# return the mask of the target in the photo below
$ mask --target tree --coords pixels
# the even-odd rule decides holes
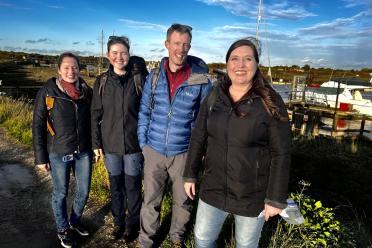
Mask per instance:
[[[311,67],[309,66],[311,65],[306,64],[301,68],[305,71],[309,71]]]

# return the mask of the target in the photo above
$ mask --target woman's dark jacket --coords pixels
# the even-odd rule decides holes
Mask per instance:
[[[33,133],[33,143],[35,155],[35,160],[36,164],[43,164],[49,162],[49,153],[68,154],[91,151],[90,116],[90,106],[92,94],[92,90],[80,77],[78,85],[81,95],[80,99],[75,101],[70,98],[60,85],[56,78],[50,78],[47,82],[38,92],[35,101],[32,129]],[[53,99],[53,104],[51,110],[47,110],[46,99],[47,96]],[[54,137],[47,129],[47,119],[55,133]]]
[[[291,158],[290,154],[291,144],[291,137],[288,119],[284,122],[271,117],[265,107],[261,98],[253,93],[241,100],[233,106],[227,94],[228,86],[217,86],[217,97],[212,109],[209,112],[208,100],[203,101],[195,127],[192,133],[184,177],[185,181],[195,182],[198,177],[199,170],[204,156],[204,169],[200,189],[200,198],[206,203],[230,213],[251,217],[257,216],[264,208],[264,203],[280,208],[284,208],[287,196],[287,188]],[[284,103],[277,93],[276,101],[280,108],[280,112],[282,116],[288,117]],[[247,115],[243,117],[238,117],[234,108],[238,108],[239,112]]]
[[[138,142],[137,133],[137,128],[139,107],[141,96],[141,92],[137,90],[134,80],[134,76],[131,70],[127,70],[127,72],[124,76],[120,76],[115,73],[112,66],[110,65],[107,76],[107,80],[100,94],[99,90],[102,74],[97,78],[93,90],[93,98],[91,110],[92,118],[91,122],[92,126],[92,141],[93,149],[103,149],[105,153],[112,153],[122,155],[141,152]],[[147,72],[141,72],[142,87],[148,73]]]

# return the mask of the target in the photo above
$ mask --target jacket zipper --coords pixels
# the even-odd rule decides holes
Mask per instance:
[[[231,114],[233,109],[234,108],[230,107],[229,114],[228,113],[227,128],[225,132],[226,144],[226,145],[225,164],[224,169],[225,180],[224,191],[225,198],[224,196],[224,209],[226,209],[227,205],[227,193],[228,195],[227,188],[228,184],[227,168],[228,158],[227,160],[228,152],[228,135],[229,125],[231,117]]]
[[[123,97],[122,111],[123,115],[123,136],[124,154],[126,154],[126,138],[125,140],[126,135],[125,130],[126,132],[125,123],[125,111],[126,100],[127,98],[125,96],[125,84],[129,83],[128,82],[128,80],[124,82],[123,85],[119,85],[122,87]]]
[[[184,85],[180,85],[177,89],[172,99],[168,100],[170,101],[169,103],[170,105],[169,110],[167,116],[167,124],[165,138],[165,151],[164,151],[167,157],[168,136],[169,138],[169,126],[170,120],[172,116],[172,111],[174,100],[178,93],[181,88],[185,87]],[[168,87],[168,94],[170,93]]]

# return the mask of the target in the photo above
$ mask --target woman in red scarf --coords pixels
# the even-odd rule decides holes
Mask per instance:
[[[71,53],[64,53],[60,55],[58,62],[58,77],[49,79],[42,89],[39,90],[35,100],[33,124],[33,143],[35,154],[35,161],[38,167],[46,171],[50,171],[53,183],[52,206],[57,226],[58,236],[63,247],[72,247],[74,244],[72,230],[76,231],[79,235],[85,236],[90,235],[82,225],[80,221],[89,193],[92,168],[92,159],[90,125],[90,107],[92,92],[91,88],[79,77],[80,64],[77,56]],[[68,194],[70,175],[71,170],[74,170],[76,185],[76,190],[70,216],[68,216],[67,203],[66,199]]]

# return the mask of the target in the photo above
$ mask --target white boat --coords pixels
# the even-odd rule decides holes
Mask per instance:
[[[336,78],[331,81],[325,82],[319,87],[306,87],[305,94],[305,99],[307,103],[311,104],[328,106],[334,108],[336,104],[337,92],[339,92],[338,99],[337,108],[344,111],[355,111],[361,114],[370,115],[372,116],[372,103],[370,99],[366,99],[362,97],[362,92],[372,92],[372,86],[371,82],[365,81],[355,78]]]

